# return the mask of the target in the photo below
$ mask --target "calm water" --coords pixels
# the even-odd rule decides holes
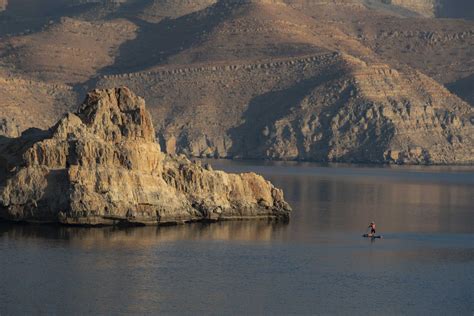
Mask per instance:
[[[25,226],[0,224],[0,315],[21,314],[125,314],[129,313],[230,314],[360,314],[386,315],[397,314],[474,315],[474,168],[419,168],[352,166],[323,167],[313,164],[272,164],[245,162],[212,161],[214,168],[236,172],[255,171],[263,174],[284,190],[294,212],[289,224],[268,223],[264,221],[221,223],[209,225],[195,224],[175,227],[153,228],[81,228]],[[384,239],[372,241],[360,237],[370,220],[375,220]]]

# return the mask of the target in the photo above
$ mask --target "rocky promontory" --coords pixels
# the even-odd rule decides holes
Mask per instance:
[[[17,221],[40,222],[57,222],[65,224],[94,225],[110,225],[123,223],[155,225],[207,220],[212,221],[237,219],[268,218],[288,219],[291,208],[284,200],[282,191],[276,188],[262,177],[253,173],[239,174],[228,174],[190,161],[184,156],[169,155],[162,152],[159,145],[155,140],[155,133],[150,115],[146,109],[144,100],[136,96],[127,88],[96,90],[89,93],[77,112],[68,114],[47,131],[29,129],[17,138],[0,138],[0,218]]]

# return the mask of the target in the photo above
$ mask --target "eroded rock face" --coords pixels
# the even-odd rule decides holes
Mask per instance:
[[[2,166],[0,189],[3,185],[0,206],[0,218],[14,220],[96,225],[122,223],[159,224],[206,220],[219,220],[253,218],[288,218],[291,207],[283,200],[283,192],[257,174],[229,174],[193,163],[183,156],[170,156],[161,152],[159,144],[155,142],[155,133],[150,115],[145,108],[144,100],[136,96],[126,88],[98,90],[90,92],[78,112],[68,114],[47,132],[26,134],[16,140],[0,141],[0,162]]]

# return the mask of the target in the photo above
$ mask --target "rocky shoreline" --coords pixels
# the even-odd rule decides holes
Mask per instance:
[[[150,114],[145,108],[144,100],[136,96],[127,88],[96,90],[89,93],[77,112],[67,114],[54,126],[47,131],[31,130],[23,133],[21,137],[14,139],[0,138],[0,218],[13,221],[60,223],[70,225],[161,225],[200,221],[241,220],[248,219],[277,219],[288,220],[291,208],[283,197],[283,192],[262,177],[254,173],[230,174],[192,162],[182,155],[170,155],[163,153],[155,138],[155,133]]]

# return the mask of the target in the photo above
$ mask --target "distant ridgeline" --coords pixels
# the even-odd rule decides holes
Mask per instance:
[[[280,2],[295,7],[314,5],[334,4],[341,5],[371,5],[379,3],[386,5],[391,5],[407,9],[427,17],[456,18],[461,18],[474,19],[474,1],[470,0],[313,0],[309,1],[301,0],[258,0],[262,2]],[[45,12],[51,13],[56,10],[73,5],[78,5],[90,3],[112,4],[135,3],[149,3],[150,5],[162,7],[163,10],[170,6],[182,5],[193,6],[200,6],[201,3],[208,3],[217,2],[217,0],[187,0],[183,1],[169,0],[154,0],[150,1],[146,0],[11,0],[9,4],[7,0],[0,0],[0,12],[8,9],[20,14],[35,15],[39,15]],[[236,2],[244,2],[250,0],[232,0]]]

